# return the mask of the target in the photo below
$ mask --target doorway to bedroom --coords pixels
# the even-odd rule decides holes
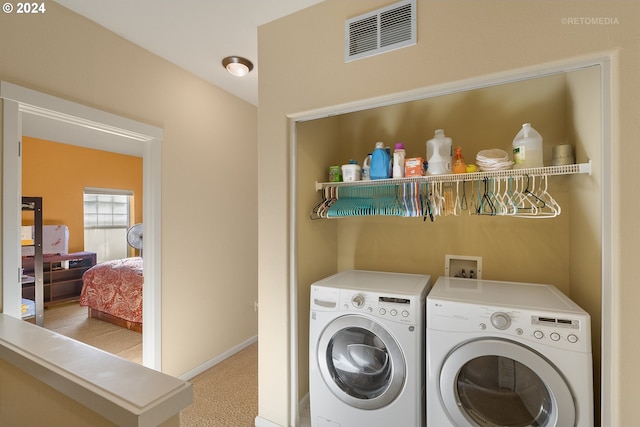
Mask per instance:
[[[162,129],[158,128],[68,101],[5,82],[0,82],[0,95],[2,102],[3,180],[3,313],[15,317],[21,318],[21,281],[16,279],[16,270],[19,276],[21,261],[20,239],[22,180],[21,140],[26,136],[53,141],[63,141],[71,145],[141,157],[143,166],[143,215],[145,219],[145,249],[143,317],[145,328],[142,338],[143,365],[159,370],[161,365],[160,320],[161,259],[160,246],[160,182]]]
[[[128,250],[127,231],[136,223],[142,223],[143,173],[142,157],[127,155],[34,138],[22,135],[22,195],[41,197],[43,233],[43,309],[38,323],[34,317],[25,317],[27,321],[41,325],[45,328],[137,363],[142,363],[142,334],[128,329],[126,320],[141,323],[142,277],[141,264],[135,259],[136,270],[130,275],[97,275],[96,272],[106,272],[107,262],[135,257],[136,253]],[[135,293],[111,292],[111,286],[123,277],[136,279],[125,283],[135,284]],[[33,286],[23,285],[23,301],[34,301]],[[23,212],[22,225],[32,226],[33,215],[29,212]],[[34,258],[24,256],[25,247],[23,251],[23,267]],[[31,270],[25,268],[25,275],[33,277]],[[125,271],[121,268],[110,272]]]

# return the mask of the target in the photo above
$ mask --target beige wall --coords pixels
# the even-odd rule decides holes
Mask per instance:
[[[47,2],[47,12],[39,15],[0,14],[0,79],[162,128],[165,138],[162,143],[162,371],[172,375],[181,375],[257,335],[257,315],[253,309],[257,297],[257,153],[257,108],[128,42],[53,2]],[[230,151],[237,160],[228,161]]]
[[[115,424],[66,396],[54,390],[49,386],[26,374],[22,371],[7,362],[0,360],[0,370],[2,377],[0,384],[0,399],[2,403],[0,413],[0,424],[9,426],[25,426],[42,425],[66,427],[99,426],[114,426]]]
[[[289,137],[287,116],[353,103],[372,98],[497,74],[506,75],[522,70],[580,61],[587,57],[611,56],[612,62],[612,128],[603,141],[594,141],[610,148],[613,156],[613,188],[630,179],[631,168],[625,168],[619,155],[624,144],[624,158],[637,158],[640,148],[633,141],[639,108],[632,102],[640,93],[640,78],[637,73],[640,57],[637,47],[640,4],[628,2],[539,2],[418,1],[418,45],[346,64],[343,60],[343,26],[346,19],[391,3],[387,1],[328,1],[262,27],[259,32],[261,66],[259,124],[259,193],[270,196],[259,198],[259,208],[270,212],[259,217],[259,288],[261,307],[259,322],[261,346],[260,359],[260,416],[282,426],[289,423],[289,383],[282,381],[289,373],[290,353],[287,347],[289,314],[288,293],[291,249],[285,242],[272,246],[273,241],[289,233],[287,218],[290,200],[288,185]],[[613,191],[611,207],[613,222],[612,252],[602,254],[607,262],[613,260],[613,279],[603,284],[613,294],[614,306],[610,323],[617,325],[613,347],[614,378],[606,378],[612,385],[612,413],[604,425],[633,425],[636,419],[634,385],[640,378],[640,371],[634,363],[638,350],[633,330],[635,311],[633,304],[640,296],[634,282],[634,261],[639,253],[632,243],[640,237],[632,213],[638,209],[638,200]],[[595,112],[581,113],[573,87],[576,80],[567,83],[567,97],[559,113],[570,117],[565,121],[573,128],[563,130],[562,134],[581,142],[584,157],[595,150],[593,157],[599,160],[599,151],[591,138],[584,139],[583,133],[591,134],[593,128],[579,122]],[[598,245],[600,220],[590,214],[579,220],[593,234],[581,242]],[[573,256],[569,277],[582,267],[594,262],[591,250],[588,257]],[[312,262],[307,259],[297,263],[298,279],[308,280],[321,273],[317,268],[310,274],[303,267]],[[609,24],[581,24],[566,20],[580,17],[617,19]],[[331,247],[322,247],[315,261],[332,260]],[[563,239],[568,250],[579,248],[581,240]],[[588,193],[600,185],[591,178],[581,191]],[[568,279],[560,286],[574,293],[574,283]],[[598,301],[589,290],[581,301]],[[514,132],[512,125],[501,129],[512,139]],[[583,177],[571,177],[568,184],[573,188]],[[327,224],[327,234],[333,239],[334,230]],[[308,187],[309,183],[300,185],[297,195]],[[308,242],[297,249],[311,251]],[[296,52],[296,62],[286,60]],[[343,158],[328,159],[336,164]],[[577,196],[584,204],[590,199]],[[570,233],[575,233],[577,225],[572,225]],[[389,129],[390,136],[398,129]]]
[[[0,360],[0,403],[0,425],[19,427],[46,426],[51,427],[111,427],[117,425],[106,418],[56,390],[7,362]],[[175,427],[180,426],[180,414],[176,414],[165,421],[159,427]]]
[[[299,365],[297,383],[299,387],[299,397],[308,392],[308,346],[310,283],[335,273],[338,269],[338,221],[312,220],[311,211],[322,199],[314,190],[315,181],[324,182],[327,178],[329,165],[338,165],[342,163],[338,154],[343,143],[338,117],[311,121],[299,125],[296,132],[298,140],[296,162],[297,171],[296,178],[297,191],[296,218],[298,226],[296,240],[298,295],[297,294],[298,311],[296,320],[299,331],[297,335],[301,341],[295,354]]]

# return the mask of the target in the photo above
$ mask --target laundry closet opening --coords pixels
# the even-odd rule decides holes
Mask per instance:
[[[297,359],[297,382],[292,389],[298,391],[292,400],[299,402],[308,393],[309,287],[313,282],[340,271],[354,269],[426,274],[436,278],[445,274],[445,255],[450,254],[482,257],[483,279],[553,284],[591,315],[594,370],[595,419],[600,420],[600,411],[603,315],[603,183],[603,136],[606,132],[603,92],[603,68],[601,64],[587,65],[509,80],[505,83],[479,84],[470,89],[453,90],[412,100],[294,122],[294,224],[293,260],[297,322],[294,333],[298,343],[292,356]],[[544,138],[544,165],[551,165],[553,146],[567,144],[573,145],[576,163],[592,162],[592,173],[548,177],[548,190],[561,207],[561,214],[553,218],[536,219],[486,215],[479,215],[472,209],[453,215],[440,215],[432,222],[421,217],[363,216],[335,219],[311,219],[310,214],[322,199],[321,192],[314,191],[316,182],[328,182],[329,166],[346,164],[353,158],[360,166],[379,140],[392,149],[397,142],[404,143],[407,157],[426,157],[426,141],[433,138],[435,129],[442,129],[461,148],[466,163],[475,163],[476,154],[482,150],[497,148],[511,153],[513,139],[524,123],[530,123]],[[476,183],[469,181],[465,184],[470,193]]]

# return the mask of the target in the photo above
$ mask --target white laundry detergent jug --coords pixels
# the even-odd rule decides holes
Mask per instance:
[[[543,167],[543,137],[533,128],[532,128],[530,123],[525,123],[514,139],[513,144],[514,169]]]
[[[370,165],[372,153],[369,153],[365,159],[364,158],[362,169],[362,180],[370,180]]]
[[[344,182],[357,181],[361,180],[361,168],[354,159],[350,159],[349,163],[341,166],[343,179]]]
[[[427,156],[428,162],[427,169],[427,173],[431,175],[444,174],[452,173],[452,139],[445,136],[444,132],[441,128],[435,131],[434,138],[427,141]]]
[[[405,158],[406,154],[405,149],[403,143],[397,143],[393,154],[392,175],[393,178],[401,178],[405,176]]]

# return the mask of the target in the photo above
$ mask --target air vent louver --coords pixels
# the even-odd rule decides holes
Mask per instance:
[[[416,40],[416,0],[408,0],[347,20],[345,26],[345,62],[375,55],[415,44]]]

